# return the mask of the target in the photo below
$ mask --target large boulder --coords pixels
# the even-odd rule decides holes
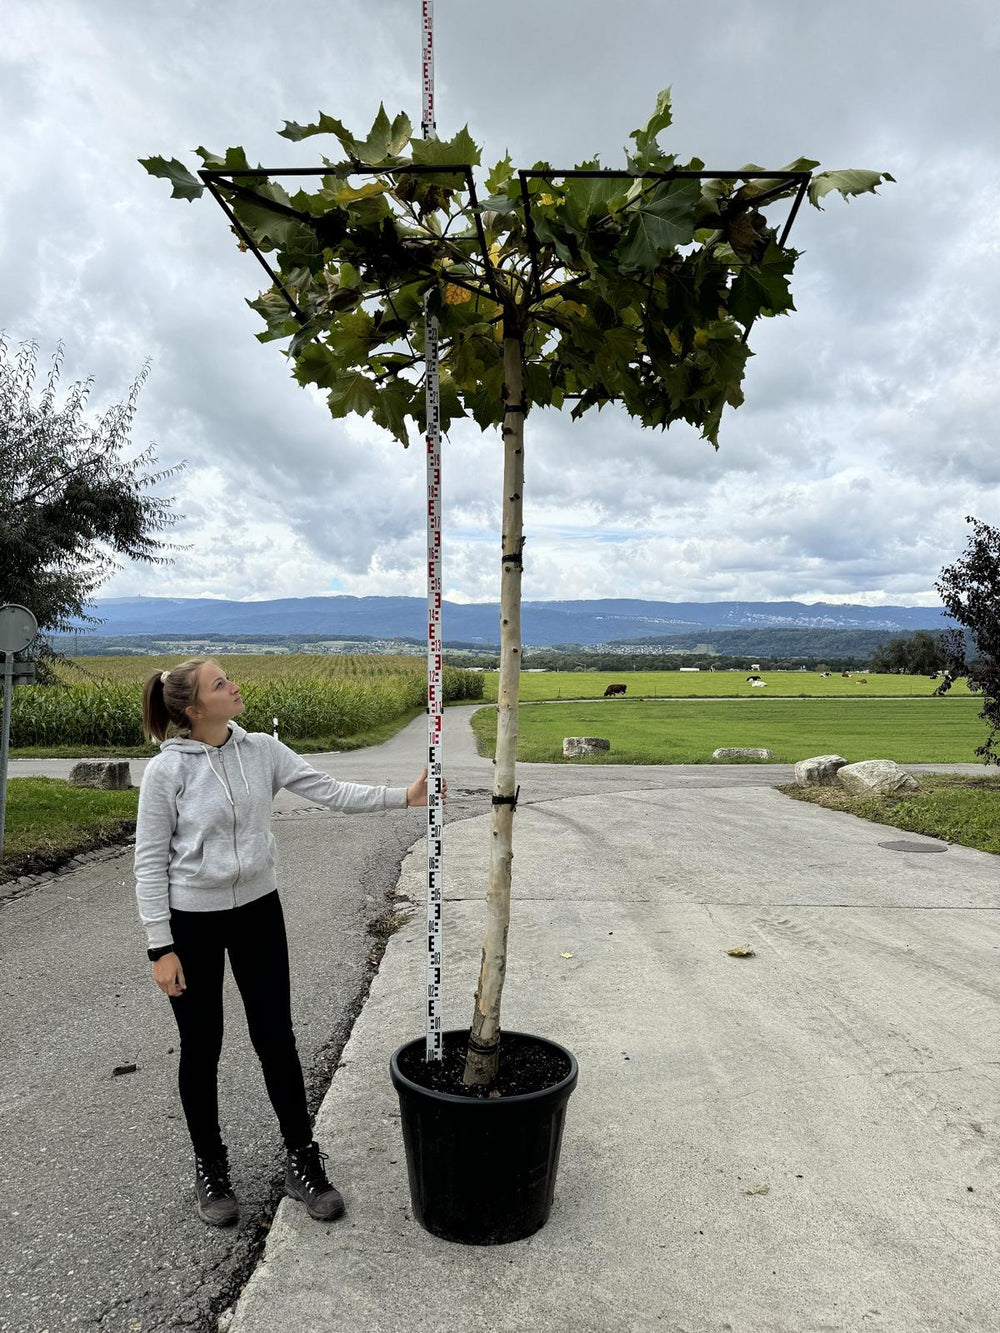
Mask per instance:
[[[892,760],[874,759],[843,766],[838,770],[836,780],[849,794],[860,795],[895,794],[918,789],[918,785],[912,776]]]
[[[794,769],[795,781],[799,786],[822,785],[831,785],[835,784],[838,771],[849,764],[847,760],[837,754],[828,754],[809,758],[796,762]]]
[[[125,790],[131,788],[130,766],[127,760],[91,760],[78,762],[71,771],[68,780],[70,784],[86,787],[105,789]]]
[[[589,737],[566,737],[563,741],[563,757],[575,757],[610,751],[610,743],[608,739]]]
[[[772,758],[772,751],[762,748],[720,748],[713,751],[712,759],[749,759],[765,761]]]

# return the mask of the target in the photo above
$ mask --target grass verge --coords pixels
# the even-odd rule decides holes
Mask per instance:
[[[852,814],[860,818],[993,853],[1000,853],[1000,776],[940,775],[917,776],[919,790],[895,796],[853,796],[836,787],[800,787],[796,785],[781,786],[776,789],[793,798]]]
[[[808,756],[836,752],[851,762],[871,758],[890,758],[899,763],[975,763],[975,747],[981,744],[987,729],[978,716],[982,703],[975,698],[945,696],[939,699],[871,701],[853,707],[837,700],[660,701],[614,700],[591,703],[522,704],[519,710],[518,760],[529,762],[648,764],[710,764],[716,747],[763,747],[772,751],[774,763],[792,763]],[[561,741],[567,736],[594,736],[608,739],[612,748],[606,755],[564,760]],[[480,755],[493,757],[497,711],[491,704],[476,711],[472,722]]]
[[[64,780],[40,777],[10,778],[7,787],[6,827],[3,854],[0,860],[0,882],[57,868],[75,855],[122,841],[134,831],[139,790],[107,791],[71,786]]]

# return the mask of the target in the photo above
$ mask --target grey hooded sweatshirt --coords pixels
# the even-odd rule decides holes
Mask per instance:
[[[406,807],[406,788],[377,787],[341,782],[312,768],[303,758],[267,733],[249,733],[230,720],[230,739],[218,748],[181,736],[162,741],[159,753],[147,765],[141,781],[136,834],[135,866],[137,906],[151,948],[172,944],[170,910],[211,911],[245,905],[276,889],[275,840],[270,828],[272,798],[282,788],[340,812],[368,812]]]

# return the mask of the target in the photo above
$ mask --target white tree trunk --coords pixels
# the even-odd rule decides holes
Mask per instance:
[[[524,411],[506,411],[503,429],[504,456],[501,606],[501,638],[494,796],[513,798],[516,792],[515,777],[521,649],[520,615],[523,532],[522,520]],[[487,901],[487,927],[464,1078],[466,1085],[489,1085],[495,1081],[500,1030],[500,1006],[506,971],[507,938],[509,923],[514,805],[510,803],[493,804],[491,826],[491,849]],[[508,408],[522,406],[522,344],[519,337],[504,336],[506,401]]]

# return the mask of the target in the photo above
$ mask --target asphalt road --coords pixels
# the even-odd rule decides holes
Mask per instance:
[[[156,1333],[160,1330],[215,1330],[215,1312],[234,1301],[260,1254],[280,1191],[284,1154],[232,978],[226,980],[227,1033],[220,1072],[220,1112],[241,1205],[240,1228],[218,1231],[201,1225],[193,1211],[193,1164],[176,1088],[177,1035],[169,1005],[152,983],[134,900],[130,847],[119,858],[82,867],[0,904],[0,1141],[3,1145],[3,1197],[0,1206],[0,1333]],[[426,829],[422,810],[364,817],[341,817],[282,792],[274,804],[281,888],[291,952],[293,1013],[312,1109],[319,1105],[370,983],[372,938],[366,928],[396,887],[401,860]],[[521,765],[521,804],[676,788],[766,787],[791,779],[786,765],[663,767]],[[477,756],[467,721],[471,707],[446,712],[445,752],[450,822],[489,812],[492,763]],[[416,776],[425,759],[424,721],[419,719],[383,745],[351,754],[308,757],[318,767],[346,779],[400,785]],[[72,761],[13,761],[10,775],[65,775]],[[133,781],[138,782],[144,761],[132,761]],[[135,1064],[136,1072],[115,1076],[114,1068]],[[978,765],[941,766],[980,772]]]

